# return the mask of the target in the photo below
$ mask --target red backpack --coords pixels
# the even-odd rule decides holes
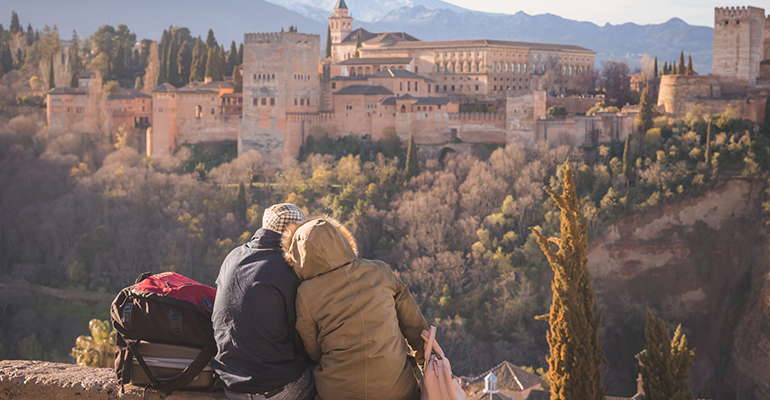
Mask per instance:
[[[151,276],[149,272],[139,276],[135,284],[121,290],[111,305],[111,316],[113,327],[118,333],[116,348],[115,368],[119,384],[123,385],[131,382],[131,368],[134,358],[151,382],[151,388],[168,393],[184,387],[203,371],[217,351],[211,319],[216,289],[199,283],[173,272],[167,272]],[[155,343],[178,345],[200,348],[200,352],[188,366],[176,376],[168,378],[157,378],[145,361],[138,349],[140,341]]]

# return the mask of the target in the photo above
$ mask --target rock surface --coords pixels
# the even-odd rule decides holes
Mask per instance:
[[[142,399],[147,400],[201,400],[205,399],[220,400],[228,399],[221,390],[209,393],[177,391],[168,396],[150,389],[145,390],[132,385],[125,385],[125,393],[120,394],[120,387],[116,381],[114,370],[105,368],[93,368],[67,364],[37,361],[17,360],[0,361],[0,400],[38,400],[43,399],[58,400],[93,399],[104,400],[113,399],[136,400]]]

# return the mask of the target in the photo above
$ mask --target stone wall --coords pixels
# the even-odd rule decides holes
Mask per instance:
[[[567,97],[548,97],[546,101],[546,109],[555,106],[562,106],[566,108],[567,112],[571,114],[580,113],[586,113],[591,108],[595,106],[597,102],[601,102],[601,99],[591,98]]]
[[[115,399],[130,400],[227,400],[223,391],[201,392],[177,391],[168,396],[150,389],[145,390],[132,385],[125,385],[125,390],[122,394],[115,378],[115,373],[113,369],[83,367],[75,365],[37,361],[15,360],[0,361],[0,399],[6,400],[39,400],[43,399],[60,400],[111,400]]]

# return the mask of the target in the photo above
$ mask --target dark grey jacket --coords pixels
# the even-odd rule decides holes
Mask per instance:
[[[226,258],[222,265],[216,283],[218,287],[212,318],[218,353],[212,361],[212,367],[219,374],[228,391],[244,393],[261,393],[281,387],[299,378],[308,367],[303,347],[295,328],[295,299],[299,280],[283,257],[280,242],[280,234],[270,230],[259,229],[250,242],[233,250]]]

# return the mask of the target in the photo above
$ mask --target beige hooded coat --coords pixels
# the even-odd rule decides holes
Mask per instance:
[[[416,352],[417,363],[424,365],[422,330],[427,329],[427,324],[407,287],[384,262],[358,259],[355,242],[348,230],[331,218],[323,217],[309,220],[284,232],[283,242],[284,254],[300,280],[296,302],[297,321],[296,326],[309,356],[319,363],[314,372],[319,397],[325,400],[398,400],[419,398],[419,387],[407,357],[409,350],[406,341]]]

